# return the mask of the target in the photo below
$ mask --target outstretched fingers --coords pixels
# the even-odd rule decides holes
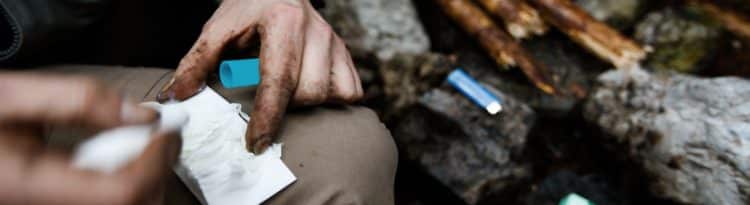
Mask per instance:
[[[253,117],[247,130],[247,149],[255,153],[262,153],[271,143],[275,138],[289,102],[297,85],[304,46],[303,32],[304,28],[304,12],[299,5],[285,4],[278,4],[269,10],[269,16],[261,23],[260,31],[262,44],[261,51],[261,81],[256,94],[254,106],[251,114]]]

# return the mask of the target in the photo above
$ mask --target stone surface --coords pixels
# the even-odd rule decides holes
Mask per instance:
[[[348,0],[344,1],[332,0],[326,0],[326,7],[320,12],[323,16],[346,42],[355,57],[374,55],[381,60],[389,60],[399,53],[414,54],[427,52],[430,47],[430,42],[419,20],[411,0]]]
[[[484,109],[477,106],[451,88],[443,87],[429,91],[420,98],[419,105],[409,109],[400,122],[395,124],[394,135],[407,159],[414,160],[430,174],[469,204],[475,204],[490,196],[507,190],[520,181],[529,177],[531,173],[528,164],[520,161],[517,157],[524,150],[527,135],[535,120],[535,115],[531,108],[509,96],[490,88],[491,92],[503,99],[504,111],[497,115],[489,115]]]
[[[701,13],[691,12],[688,8],[680,9],[667,8],[663,10],[651,12],[636,26],[634,38],[643,44],[653,47],[653,52],[649,54],[646,64],[648,67],[658,69],[670,69],[685,72],[692,72],[700,70],[706,60],[712,56],[716,49],[721,36],[721,28],[706,19]]]
[[[632,25],[643,9],[646,2],[643,0],[575,0],[574,2],[579,6],[585,10],[592,16],[598,20],[602,21],[620,30],[627,28]]]
[[[649,175],[650,190],[655,195],[686,204],[716,204],[737,205],[750,203],[750,140],[750,81],[744,79],[731,77],[717,78],[699,78],[686,75],[669,73],[651,74],[639,69],[610,71],[600,76],[599,80],[601,85],[590,97],[584,108],[585,119],[600,127],[609,141],[624,155],[640,167]]]

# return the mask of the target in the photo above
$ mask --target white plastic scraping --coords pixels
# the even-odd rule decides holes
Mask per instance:
[[[122,167],[142,153],[149,143],[151,138],[152,132],[156,129],[163,131],[179,131],[188,121],[188,114],[180,107],[174,106],[160,109],[161,117],[158,125],[142,125],[121,127],[99,133],[90,139],[82,143],[78,148],[74,154],[73,161],[74,166],[81,169],[92,170],[108,173],[112,173]]]
[[[245,132],[249,118],[246,114],[242,113],[238,104],[231,104],[209,87],[193,97],[180,103],[159,104],[152,102],[143,104],[161,112],[161,118],[159,129],[173,129],[181,127],[182,149],[179,159],[174,171],[203,204],[213,205],[236,204],[260,204],[295,181],[295,177],[281,160],[282,144],[274,144],[261,155],[255,155],[245,150]],[[97,170],[110,173],[118,169],[140,154],[149,142],[149,134],[154,126],[135,126],[115,129],[101,133],[81,145],[74,156],[74,165],[81,168]]]

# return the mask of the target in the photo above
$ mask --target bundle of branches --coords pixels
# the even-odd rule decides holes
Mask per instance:
[[[597,56],[619,68],[629,67],[636,64],[646,56],[646,52],[638,45],[609,26],[595,19],[579,7],[568,0],[477,0],[484,8],[480,7],[471,0],[438,0],[439,4],[448,15],[455,21],[468,33],[478,40],[481,45],[500,66],[519,66],[524,73],[536,87],[549,94],[568,94],[577,92],[562,90],[545,66],[533,59],[519,43],[520,39],[527,38],[532,34],[543,35],[547,29],[547,24],[552,25],[569,36],[573,40],[593,53]],[[494,20],[499,20],[505,22],[505,30],[497,26]],[[496,19],[492,18],[484,12],[492,14]]]

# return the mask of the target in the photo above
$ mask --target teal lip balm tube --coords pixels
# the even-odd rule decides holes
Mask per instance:
[[[474,79],[461,69],[461,68],[457,68],[449,74],[447,81],[451,85],[462,93],[477,105],[481,107],[486,110],[489,114],[494,115],[502,111],[502,101],[497,97],[491,93]]]
[[[229,60],[223,61],[220,65],[219,72],[220,80],[222,84],[225,88],[238,88],[252,86],[257,85],[260,81],[259,59],[255,58],[251,58],[247,59]]]

